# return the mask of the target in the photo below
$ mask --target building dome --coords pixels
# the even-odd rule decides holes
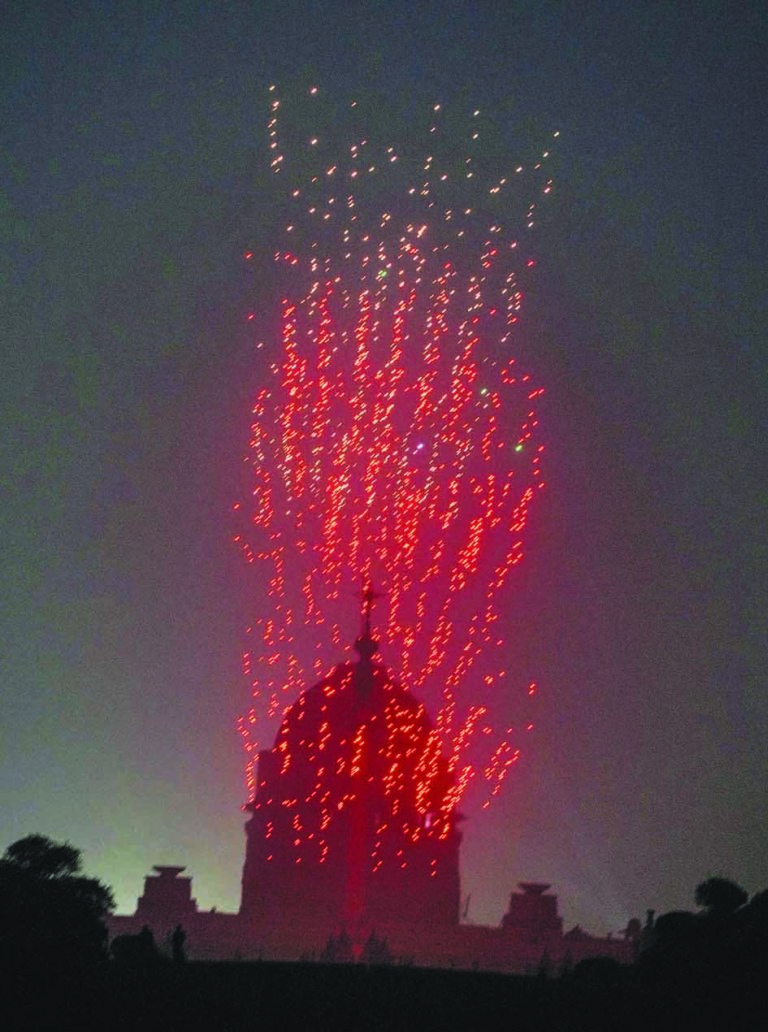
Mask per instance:
[[[437,735],[422,704],[408,690],[393,680],[383,664],[340,663],[329,676],[302,694],[286,714],[273,746],[273,763],[279,764],[279,796],[282,802],[298,800],[285,808],[301,810],[303,839],[328,827],[338,814],[362,799],[374,804],[382,823],[396,822],[399,835],[416,840],[425,833],[438,834],[448,826],[452,811],[451,781]],[[323,851],[318,839],[316,851]]]
[[[360,661],[339,663],[328,676],[301,694],[286,713],[272,748],[259,754],[256,797],[249,806],[252,816],[246,827],[248,842],[243,878],[243,911],[260,924],[295,916],[331,931],[344,923],[381,928],[392,922],[417,921],[458,923],[459,902],[458,863],[454,780],[425,707],[406,688],[393,679],[385,666],[373,660],[376,647],[367,622],[356,646]]]

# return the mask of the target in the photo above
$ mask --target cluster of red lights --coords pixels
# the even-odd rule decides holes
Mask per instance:
[[[511,571],[523,558],[523,537],[532,500],[543,485],[537,406],[543,391],[509,354],[523,297],[520,283],[535,262],[526,251],[526,234],[534,225],[535,199],[553,188],[544,168],[548,152],[492,176],[474,152],[484,128],[479,110],[467,116],[467,157],[446,161],[435,144],[443,132],[441,105],[433,106],[429,155],[417,159],[392,146],[378,148],[363,136],[341,146],[317,132],[307,134],[285,197],[288,213],[274,257],[285,277],[281,352],[253,403],[247,493],[234,507],[241,521],[235,540],[247,560],[260,570],[264,589],[242,659],[254,699],[238,724],[246,748],[248,795],[255,796],[257,755],[289,706],[339,658],[347,658],[357,629],[354,599],[363,583],[373,583],[380,594],[372,627],[393,677],[426,699],[435,711],[434,731],[421,740],[423,774],[415,790],[420,820],[408,834],[423,834],[426,813],[449,813],[475,777],[486,785],[486,806],[519,756],[511,728],[495,733],[485,704],[463,700],[504,682],[498,662],[500,597]],[[284,145],[281,102],[272,86],[269,137],[272,172],[290,180],[292,151]],[[433,774],[439,753],[449,762],[446,796],[435,809]],[[347,775],[353,779],[367,747],[364,737],[348,743]],[[320,764],[315,800],[331,798],[330,780],[339,775]],[[470,762],[467,749],[478,736],[490,739],[485,764]],[[516,236],[506,229],[518,184],[525,183]],[[401,792],[396,764],[384,774],[386,791],[394,798]],[[343,801],[335,798],[315,823],[325,826]],[[336,120],[332,135],[337,138],[345,128]],[[319,101],[314,86],[304,103]]]
[[[423,707],[407,690],[389,678],[383,666],[375,664],[367,692],[355,684],[355,667],[348,662],[337,666],[328,678],[300,696],[285,716],[273,752],[279,766],[261,779],[254,811],[264,810],[265,840],[274,839],[278,853],[268,852],[266,860],[293,858],[293,863],[326,863],[332,843],[332,824],[341,816],[360,828],[361,861],[369,860],[373,874],[386,864],[404,868],[414,856],[409,846],[444,841],[452,830],[454,808],[458,795],[440,739]],[[356,822],[357,804],[376,818],[371,828]],[[429,852],[430,875],[436,872],[437,858]]]

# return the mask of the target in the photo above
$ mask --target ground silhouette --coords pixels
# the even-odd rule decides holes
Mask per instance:
[[[13,1028],[56,1029],[109,1025],[111,1032],[121,1029],[237,1030],[276,1025],[287,1028],[392,1030],[491,1029],[578,1032],[691,1029],[701,1032],[729,1027],[745,1032],[763,1029],[768,997],[768,889],[750,898],[741,887],[723,878],[709,878],[694,889],[699,911],[674,911],[649,920],[638,939],[640,950],[635,965],[622,965],[610,958],[593,958],[555,972],[544,965],[530,978],[484,972],[419,969],[392,958],[385,941],[372,934],[356,959],[347,933],[331,936],[319,963],[181,962],[184,958],[184,931],[176,928],[171,959],[160,956],[150,929],[114,939],[108,961],[102,917],[112,905],[111,893],[101,882],[81,876],[79,850],[40,836],[30,836],[10,846],[0,860],[0,961],[6,978],[5,1013],[19,1015]]]

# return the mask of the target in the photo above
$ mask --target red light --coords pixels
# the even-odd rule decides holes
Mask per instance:
[[[509,230],[481,213],[463,176],[443,180],[437,157],[424,159],[424,178],[408,196],[417,213],[405,224],[398,224],[399,194],[383,210],[358,184],[375,167],[376,199],[401,188],[396,164],[373,157],[375,145],[357,144],[336,157],[326,136],[305,135],[296,172],[289,153],[278,155],[291,214],[273,251],[283,289],[281,340],[253,404],[246,469],[250,484],[236,541],[248,563],[259,568],[259,619],[249,636],[247,675],[253,690],[252,715],[238,724],[246,750],[248,793],[253,796],[259,740],[269,740],[286,707],[347,649],[348,602],[362,581],[372,579],[383,589],[375,616],[381,653],[397,679],[425,697],[435,712],[434,738],[424,740],[404,712],[397,733],[422,764],[414,785],[419,806],[426,807],[442,750],[456,782],[435,810],[434,834],[447,835],[447,815],[476,776],[495,794],[515,753],[466,688],[477,684],[492,693],[499,677],[500,620],[512,571],[519,562],[535,486],[541,486],[537,401],[543,391],[508,358],[523,297],[515,279],[535,259],[520,259],[512,230],[528,226],[533,208],[526,202]],[[391,739],[354,732],[337,757],[331,727],[325,735],[302,744],[318,771],[297,809],[306,841],[312,833],[307,814],[338,777],[370,785],[368,749]],[[388,798],[402,801],[404,774],[393,756],[385,775]],[[350,811],[352,799],[331,794],[316,825]],[[273,99],[269,132],[272,151],[280,149],[278,101]],[[282,774],[289,779],[297,760],[288,749],[279,751]],[[527,167],[532,197],[551,182]],[[330,682],[322,689],[329,705],[343,689]],[[491,755],[484,764],[468,760],[479,752],[478,741]],[[411,839],[434,829],[408,825]],[[438,206],[429,180],[441,182]]]

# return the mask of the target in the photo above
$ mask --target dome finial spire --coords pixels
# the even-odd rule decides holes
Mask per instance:
[[[371,635],[371,617],[374,601],[379,595],[374,591],[371,581],[367,580],[364,584],[361,595],[363,603],[361,632],[355,643],[355,648],[363,662],[370,661],[371,657],[378,651],[378,643]]]

